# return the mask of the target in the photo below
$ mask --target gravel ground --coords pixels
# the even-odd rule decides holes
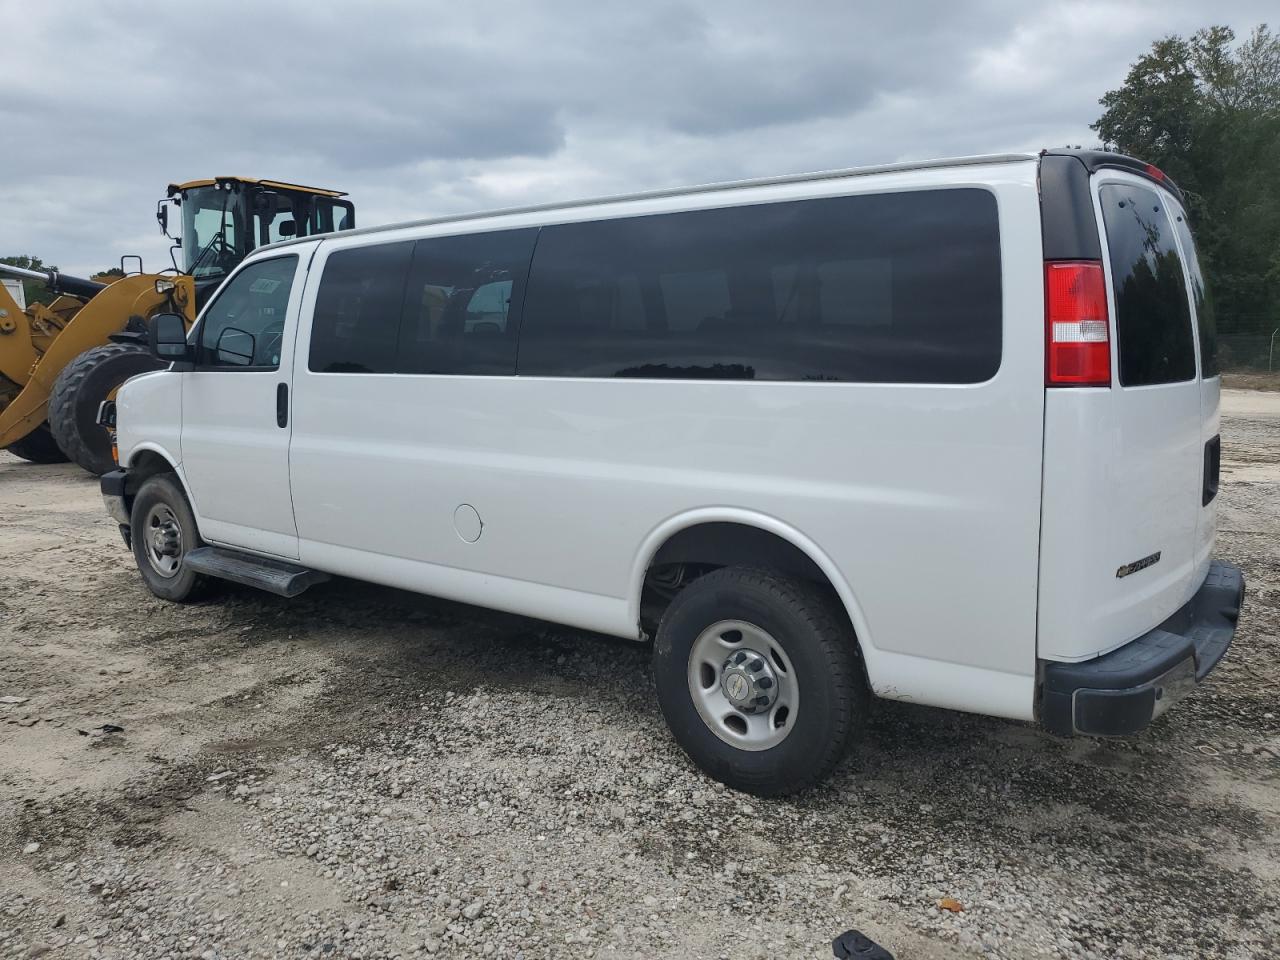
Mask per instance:
[[[857,926],[903,958],[998,957],[1271,957],[1280,955],[1280,536],[1280,394],[1230,390],[1224,397],[1224,488],[1218,552],[1245,567],[1250,590],[1235,647],[1208,684],[1139,737],[1125,741],[1059,740],[1023,724],[880,702],[867,737],[828,785],[794,800],[766,803],[724,790],[695,771],[667,736],[653,698],[647,648],[350,581],[326,584],[293,601],[230,588],[219,600],[185,609],[151,599],[101,508],[95,482],[71,467],[35,467],[0,455],[0,696],[22,700],[0,706],[0,957],[223,958],[257,957],[822,958],[837,933]]]

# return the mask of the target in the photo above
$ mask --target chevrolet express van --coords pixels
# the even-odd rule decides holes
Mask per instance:
[[[796,790],[824,778],[860,729],[870,695],[1033,722],[1061,734],[1132,735],[1205,678],[1230,645],[1244,590],[1240,571],[1213,557],[1219,466],[1219,388],[1213,316],[1180,192],[1157,168],[1125,156],[1089,151],[1051,151],[845,170],[438,219],[278,243],[249,256],[208,303],[188,337],[176,317],[156,319],[152,347],[171,367],[130,380],[117,397],[119,470],[102,478],[103,495],[154,594],[182,602],[219,577],[291,595],[332,574],[356,578],[652,643],[656,698],[677,742],[710,776],[764,796]]]

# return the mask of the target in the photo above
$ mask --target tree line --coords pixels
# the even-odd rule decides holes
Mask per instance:
[[[1102,115],[1092,126],[1107,148],[1134,156],[1157,165],[1177,183],[1186,197],[1203,267],[1214,298],[1224,366],[1265,365],[1268,336],[1280,325],[1280,38],[1263,23],[1239,44],[1231,28],[1210,25],[1188,38],[1172,35],[1156,41],[1131,67],[1123,85],[1101,97]]]

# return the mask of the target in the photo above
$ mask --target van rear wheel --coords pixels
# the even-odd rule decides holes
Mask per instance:
[[[761,796],[781,795],[805,789],[823,779],[838,764],[863,722],[868,696],[857,661],[855,640],[835,603],[814,584],[754,568],[728,566],[699,578],[677,595],[662,618],[654,645],[654,672],[660,706],[677,742],[700,768],[728,786]]]

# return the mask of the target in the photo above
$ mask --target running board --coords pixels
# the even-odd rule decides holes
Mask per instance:
[[[264,590],[271,593],[290,598],[300,594],[312,585],[330,580],[329,575],[284,561],[259,557],[254,555],[216,547],[204,546],[192,550],[183,557],[183,564],[192,571]]]

